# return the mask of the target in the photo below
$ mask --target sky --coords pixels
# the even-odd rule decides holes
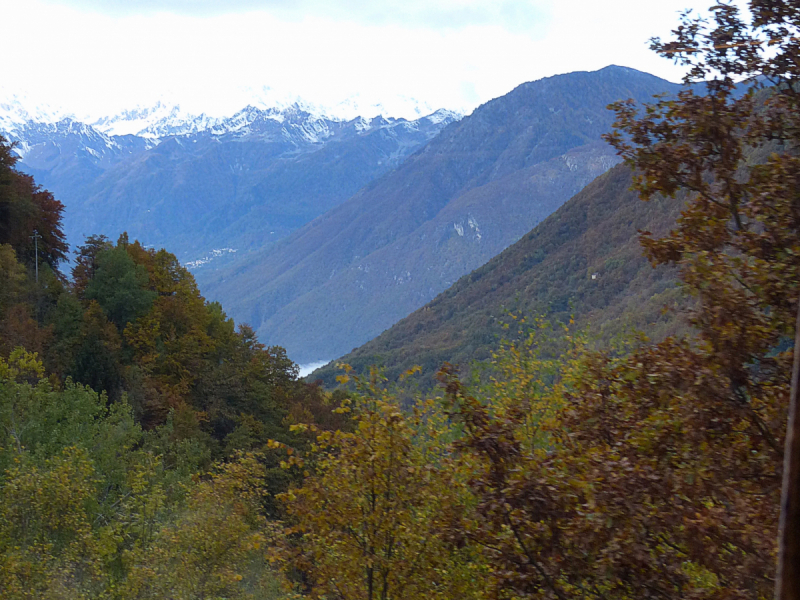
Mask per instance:
[[[5,58],[0,63],[0,100],[15,95],[27,102],[48,105],[88,119],[158,102],[177,103],[187,112],[226,116],[247,105],[280,105],[299,100],[345,118],[372,112],[408,118],[443,107],[467,114],[482,103],[506,93],[523,82],[576,70],[595,70],[611,64],[629,66],[677,82],[682,69],[650,52],[647,41],[654,36],[668,37],[683,9],[706,10],[711,0],[387,0],[381,2],[366,0],[0,0]]]

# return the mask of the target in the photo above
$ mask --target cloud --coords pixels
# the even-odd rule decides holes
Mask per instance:
[[[281,19],[300,20],[311,17],[354,22],[371,25],[399,25],[410,28],[457,29],[473,26],[498,26],[515,33],[537,33],[549,16],[542,0],[497,0],[493,2],[482,0],[384,0],[377,2],[373,0],[123,0],[49,0],[54,4],[58,4],[79,10],[114,16],[150,15],[160,13],[169,13],[186,16],[204,17],[247,12],[266,12]]]
[[[127,0],[124,4],[115,0],[0,0],[5,46],[18,50],[14,60],[0,62],[0,92],[21,93],[81,115],[99,116],[161,99],[179,103],[188,111],[228,115],[251,102],[284,102],[296,97],[327,108],[355,101],[362,105],[398,106],[393,101],[413,99],[431,107],[468,111],[526,81],[575,70],[595,70],[611,64],[624,65],[677,81],[683,70],[649,51],[646,40],[653,35],[668,36],[686,4],[702,9],[709,0],[659,0],[642,9],[642,0],[550,0],[546,11],[536,8],[545,4],[496,0],[438,0],[432,9],[418,0],[386,0],[379,8],[366,0],[328,0],[295,0],[292,9],[286,0],[216,0],[229,12],[202,15],[212,4],[203,0]],[[414,116],[392,107],[391,116]],[[130,4],[145,12],[130,12]],[[311,14],[316,6],[323,14]]]

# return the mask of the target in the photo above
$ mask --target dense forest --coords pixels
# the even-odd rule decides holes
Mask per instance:
[[[314,422],[322,426],[342,426],[320,388],[297,381],[297,368],[279,347],[264,347],[246,325],[237,329],[218,304],[204,301],[190,273],[168,251],[147,249],[123,235],[114,243],[94,235],[78,248],[69,280],[60,269],[67,259],[61,224],[62,204],[16,169],[11,146],[0,139],[0,420],[2,424],[0,493],[3,514],[0,523],[0,585],[4,598],[92,597],[113,592],[121,597],[160,597],[171,592],[200,597],[213,593],[227,595],[255,559],[260,519],[276,512],[274,494],[286,490],[291,477],[263,452],[257,462],[241,453],[265,448],[269,439],[304,448],[305,436],[289,432],[291,422]]]
[[[421,366],[408,368],[394,386],[377,367],[362,375],[343,364],[337,392],[298,381],[296,368],[280,348],[263,346],[244,324],[237,329],[218,304],[205,302],[190,274],[166,251],[146,248],[122,235],[115,243],[96,235],[79,247],[69,279],[60,269],[67,257],[60,225],[62,205],[15,168],[10,145],[0,142],[0,585],[3,598],[195,599],[304,597],[349,600],[464,598],[763,599],[799,583],[791,563],[777,573],[782,484],[800,277],[800,93],[800,2],[751,1],[752,23],[727,3],[715,5],[709,22],[686,14],[670,42],[653,41],[654,50],[687,66],[686,87],[676,98],[658,98],[641,113],[631,102],[617,102],[615,130],[606,137],[632,169],[632,186],[642,200],[679,206],[671,231],[641,233],[641,247],[650,264],[670,267],[688,301],[675,307],[686,324],[656,342],[638,334],[597,348],[570,317],[508,314],[507,335],[468,379],[446,361],[437,372],[438,387],[426,394],[412,391]],[[747,77],[755,83],[745,96],[737,88]],[[620,170],[603,181],[626,181]]]

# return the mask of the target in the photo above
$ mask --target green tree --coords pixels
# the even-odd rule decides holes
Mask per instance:
[[[75,380],[96,390],[107,392],[114,400],[118,399],[122,391],[122,377],[120,361],[121,338],[117,330],[96,301],[91,301],[83,313],[79,340],[74,349],[74,359],[67,374]]]
[[[10,306],[19,300],[25,279],[25,271],[16,259],[16,254],[11,246],[3,243],[0,247],[0,317],[2,317]]]
[[[75,252],[76,256],[75,261],[75,265],[72,270],[73,288],[78,296],[83,299],[86,288],[94,277],[99,265],[97,259],[98,255],[103,251],[113,249],[113,245],[105,235],[93,235],[86,238],[84,244],[78,247]]]
[[[128,253],[122,238],[115,248],[100,251],[96,258],[96,271],[85,291],[85,299],[96,300],[108,317],[121,331],[127,325],[148,312],[157,294],[147,288],[148,278],[146,268],[135,263]]]
[[[173,424],[145,433],[135,422],[131,409],[124,400],[109,404],[105,396],[70,382],[56,390],[44,376],[44,368],[36,356],[18,348],[8,360],[0,359],[0,586],[4,599],[127,599],[161,597],[193,599],[207,597],[270,599],[281,597],[279,579],[265,560],[272,533],[263,515],[264,467],[254,456],[240,456],[205,473],[200,468],[207,458],[192,440],[173,440]]]

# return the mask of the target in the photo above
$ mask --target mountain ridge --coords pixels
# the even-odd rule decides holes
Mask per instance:
[[[252,255],[238,256],[231,266],[199,278],[208,295],[224,302],[238,319],[251,323],[263,338],[285,346],[293,358],[302,364],[340,355],[376,335],[429,300],[462,275],[474,269],[521,236],[600,173],[616,163],[615,152],[599,141],[614,120],[606,105],[629,96],[642,103],[658,93],[676,93],[678,86],[645,73],[622,67],[609,67],[595,72],[578,72],[523,84],[505,96],[484,104],[466,118],[451,124],[396,169],[373,181],[340,206],[306,225],[280,243]],[[566,164],[569,153],[583,146],[585,155],[568,167],[569,180],[545,175],[535,197],[517,188],[500,199],[484,195],[484,206],[508,211],[494,216],[499,220],[515,215],[516,232],[499,234],[496,240],[470,227],[470,218],[479,229],[483,224],[469,213],[467,192],[552,160]],[[398,249],[405,244],[404,254],[423,247],[425,256],[416,262],[438,270],[438,278],[408,269],[400,258],[381,270],[377,253],[390,254],[391,245]],[[442,247],[459,243],[432,234],[450,229],[463,243],[467,238],[457,232],[467,226],[473,234],[472,247],[440,253]],[[393,303],[387,290],[400,279],[410,288],[402,302]],[[374,283],[367,289],[359,275],[370,272]],[[299,337],[316,331],[326,331],[300,343]],[[485,254],[475,248],[494,244],[491,252]],[[366,305],[383,306],[365,314]]]
[[[169,245],[184,262],[193,262],[198,269],[219,248],[236,247],[240,251],[274,241],[348,197],[364,184],[393,167],[459,115],[443,109],[414,121],[380,117],[329,121],[293,105],[283,110],[246,107],[228,118],[190,124],[184,133],[177,134],[174,122],[166,137],[113,136],[69,117],[50,123],[26,122],[4,133],[17,144],[16,153],[21,157],[20,168],[35,176],[46,187],[53,190],[66,203],[65,230],[72,245],[80,243],[86,235],[102,233],[114,238],[124,230],[150,245]],[[280,203],[278,223],[257,206],[275,208]],[[131,113],[132,120],[143,116],[139,113]],[[215,225],[204,228],[203,219]]]
[[[597,178],[526,235],[482,266],[465,275],[432,300],[368,342],[307,376],[310,380],[319,379],[328,387],[336,386],[337,363],[351,364],[357,372],[364,372],[372,365],[382,365],[391,381],[415,365],[422,366],[423,385],[433,385],[435,372],[446,361],[468,370],[472,361],[488,359],[501,338],[507,335],[503,325],[507,310],[529,317],[543,316],[565,322],[574,316],[578,328],[587,328],[591,339],[607,341],[633,327],[657,338],[677,332],[683,325],[661,311],[666,306],[674,308],[685,301],[677,287],[675,269],[653,268],[644,256],[639,241],[639,231],[646,230],[661,236],[672,226],[683,204],[680,198],[644,203],[632,189],[629,167],[621,163]]]

